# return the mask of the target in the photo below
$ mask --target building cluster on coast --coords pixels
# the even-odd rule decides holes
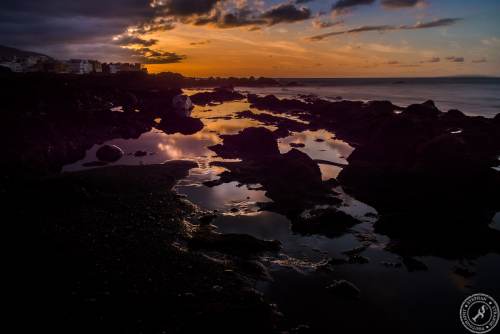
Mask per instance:
[[[82,74],[101,73],[115,74],[121,72],[147,72],[147,69],[141,63],[104,63],[94,60],[83,59],[57,60],[44,55],[28,55],[30,56],[21,57],[17,56],[0,58],[0,66],[5,67],[16,73],[38,72]]]

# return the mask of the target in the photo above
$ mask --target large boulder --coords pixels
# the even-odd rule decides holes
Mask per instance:
[[[282,190],[288,189],[295,192],[308,193],[312,192],[322,185],[322,176],[321,171],[317,163],[306,154],[296,149],[293,149],[282,155],[279,159],[272,161],[269,165],[269,175],[277,179],[273,183],[277,184],[279,183]]]
[[[193,104],[189,96],[182,94],[178,94],[180,95],[175,96],[172,101],[172,106],[176,114],[182,117],[190,117],[193,108]]]
[[[421,104],[414,104],[407,107],[403,112],[403,116],[409,116],[413,118],[418,118],[423,119],[434,118],[438,116],[441,112],[435,105],[435,104],[431,99]]]
[[[161,122],[156,127],[161,130],[168,134],[180,133],[184,135],[191,135],[196,133],[202,130],[204,126],[203,122],[197,118],[188,117],[184,116],[180,116],[176,114],[173,114],[166,118],[163,118]]]
[[[343,234],[353,226],[360,223],[360,221],[348,214],[333,207],[326,208],[322,208],[307,210],[293,222],[292,231],[307,235],[312,234],[322,234],[331,237],[336,237]]]
[[[244,160],[261,160],[268,157],[275,157],[279,156],[280,152],[278,148],[277,142],[273,132],[265,128],[260,127],[258,128],[247,128],[235,135],[222,135],[223,142],[222,146],[221,144],[210,147],[210,149],[217,153],[221,157],[229,159],[240,158]]]
[[[104,162],[111,162],[109,163],[115,162],[119,160],[123,157],[124,153],[122,149],[117,146],[113,145],[103,145],[97,150],[96,155],[97,159]]]
[[[494,122],[498,125],[500,125],[500,113],[496,114],[494,118],[493,117]]]

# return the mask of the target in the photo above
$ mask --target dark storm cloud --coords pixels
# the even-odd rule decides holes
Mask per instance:
[[[382,0],[381,2],[384,7],[389,8],[397,8],[414,7],[420,4],[424,3],[424,1],[422,0]]]
[[[58,0],[2,0],[0,4],[0,8],[3,13],[20,14],[30,14],[47,17],[79,16],[96,17],[115,17],[142,18],[153,15],[155,11],[149,4],[150,0],[90,0],[80,1]]]
[[[174,16],[184,16],[201,15],[209,13],[214,8],[217,3],[221,2],[221,0],[168,0],[164,1],[160,0],[152,1],[153,7],[160,8],[164,8],[167,14]]]
[[[233,12],[224,13],[216,23],[216,26],[220,28],[231,28],[244,26],[255,25],[261,25],[266,23],[266,21],[254,16],[252,12],[238,10]]]
[[[164,31],[173,30],[175,27],[175,21],[171,18],[157,17],[153,19],[146,22],[141,23],[132,27],[134,33],[139,34],[144,34],[156,32],[160,31]]]
[[[356,7],[363,5],[371,5],[376,2],[374,1],[376,0],[338,0],[332,7],[332,11],[336,14],[343,14],[350,11],[351,10]]]
[[[140,49],[131,51],[136,53],[132,57],[134,61],[139,62],[145,64],[168,64],[179,63],[186,59],[186,55],[180,55],[175,53],[156,50],[152,50],[148,48],[144,48]]]
[[[266,24],[266,21],[260,18],[258,13],[256,13],[248,7],[246,6],[228,12],[216,11],[209,16],[198,17],[194,19],[191,23],[201,26],[210,24],[215,26],[218,28],[232,28],[246,26],[261,25]]]
[[[459,18],[444,18],[446,19],[441,19],[433,21],[420,23],[420,22],[413,26],[403,26],[403,29],[421,29],[439,27],[452,25],[463,19]]]
[[[359,6],[365,6],[374,4],[377,1],[373,0],[338,0],[332,7],[332,11],[335,15],[339,15],[347,13]],[[413,7],[426,2],[423,0],[381,0],[381,3],[384,8],[392,9],[409,8]]]
[[[129,21],[124,19],[114,18],[105,19],[94,17],[62,17],[58,18],[37,16],[30,14],[25,14],[18,16],[17,20],[3,20],[3,16],[0,13],[0,36],[2,36],[0,43],[13,46],[22,47],[31,47],[47,45],[70,43],[83,43],[98,42],[106,40],[110,41],[112,36],[122,33],[127,26]]]
[[[186,13],[201,13],[218,1],[166,1],[163,6],[155,7],[150,5],[150,0],[93,0],[79,1],[57,0],[1,0],[0,5],[0,35],[2,39],[0,43],[24,49],[32,49],[52,55],[57,58],[84,57],[106,61],[115,60],[126,61],[132,59],[146,63],[175,63],[184,60],[185,56],[159,50],[143,49],[136,50],[125,47],[133,45],[147,47],[153,47],[158,40],[140,38],[141,34],[162,30],[168,30],[173,29],[175,23],[172,19],[161,17],[165,11],[176,12],[180,15]],[[134,26],[134,32],[123,34],[129,26]],[[192,5],[189,12],[182,6]]]
[[[317,19],[313,21],[313,25],[315,28],[322,29],[329,28],[341,25],[345,22],[341,21],[334,21],[326,20],[326,21],[319,19]]]
[[[113,39],[113,42],[118,45],[125,46],[135,45],[139,45],[147,47],[153,46],[153,45],[157,44],[158,40],[154,39],[144,39],[138,36],[132,35],[122,35],[124,36],[119,36]]]
[[[330,37],[348,34],[365,32],[376,31],[380,32],[390,30],[394,30],[397,28],[396,27],[388,25],[379,25],[375,26],[364,26],[357,28],[352,29],[333,32],[328,33],[314,36],[310,37],[309,40],[314,41],[319,41],[327,38]]]
[[[247,6],[228,11],[218,10],[213,11],[211,15],[196,17],[193,19],[186,19],[184,23],[192,23],[196,25],[206,25],[210,24],[219,28],[230,28],[248,26],[254,26],[252,30],[257,30],[257,26],[270,26],[282,23],[291,23],[310,19],[312,16],[311,10],[306,7],[299,7],[291,3],[282,3],[262,12],[257,11]]]
[[[348,34],[368,32],[373,32],[371,31],[380,32],[392,31],[405,30],[415,30],[449,26],[454,24],[458,22],[463,19],[457,18],[445,18],[427,22],[419,22],[413,25],[403,25],[399,26],[387,25],[363,26],[358,28],[333,32],[314,36],[310,37],[309,40],[314,41],[319,41],[330,37]]]
[[[28,0],[1,0],[0,5],[0,35],[3,43],[15,46],[35,46],[45,43],[51,44],[56,43],[77,43],[90,42],[102,38],[110,38],[114,35],[119,34],[128,26],[154,17],[156,11],[149,6],[149,0],[112,0],[102,1],[92,0],[80,1],[46,0],[42,1]]]
[[[311,17],[311,12],[308,8],[295,5],[292,1],[281,3],[265,11],[246,6],[229,9],[225,8],[225,4],[231,4],[230,0],[92,0],[80,1],[58,0],[1,0],[0,5],[0,29],[1,43],[20,48],[38,48],[58,44],[79,44],[108,41],[112,43],[113,36],[124,34],[132,26],[132,34],[139,36],[148,33],[174,29],[176,22],[189,23],[199,25],[210,24],[220,28],[228,28],[246,26],[262,26],[301,21]]]
[[[284,22],[294,22],[306,20],[311,18],[311,12],[309,8],[303,7],[298,7],[292,4],[288,3],[284,3],[274,7],[263,13],[260,17],[268,21],[270,25],[272,25]]]

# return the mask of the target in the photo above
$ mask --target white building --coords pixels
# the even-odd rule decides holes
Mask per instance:
[[[28,68],[37,64],[40,62],[44,62],[48,60],[49,58],[45,56],[41,55],[39,56],[29,56],[24,59],[24,64],[26,68]]]
[[[109,64],[104,64],[103,72],[114,74],[121,72],[140,72],[145,71],[145,68],[139,63],[107,63]]]
[[[99,73],[103,72],[102,65],[99,61],[93,60],[91,60],[89,61],[92,67],[92,72]]]
[[[115,74],[121,71],[121,64],[117,63],[113,63],[109,64],[109,73],[114,74]]]
[[[16,72],[19,73],[24,71],[24,68],[22,64],[18,62],[14,61],[10,61],[8,62],[2,62],[1,61],[0,66],[9,68],[12,72]]]
[[[93,72],[93,67],[92,63],[88,60],[78,59],[72,59],[68,61],[68,64],[70,72],[70,73],[79,74],[87,74]]]

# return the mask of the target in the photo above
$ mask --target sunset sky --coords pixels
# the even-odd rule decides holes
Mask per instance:
[[[500,75],[500,0],[471,1],[459,0],[225,0],[91,0],[84,1],[42,0],[2,0],[0,7],[0,44],[45,53],[56,58],[89,58],[104,61],[135,61],[147,63],[150,72],[167,71],[179,72],[187,76],[248,76],[297,77],[356,77],[478,75]]]

